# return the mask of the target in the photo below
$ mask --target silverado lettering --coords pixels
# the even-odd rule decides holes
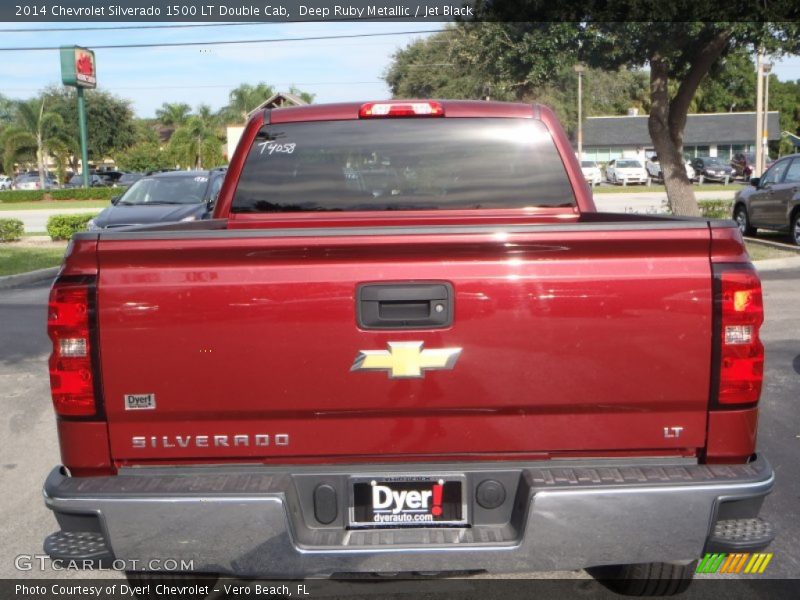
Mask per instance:
[[[271,438],[275,446],[289,446],[289,434],[279,434],[272,436],[268,434],[257,434],[252,436],[247,434],[233,435],[221,435],[153,436],[132,436],[132,448],[174,448],[178,447],[185,448],[192,446],[200,448],[206,448],[211,446],[222,447],[241,446],[246,447],[251,445],[263,447],[269,447]]]
[[[48,331],[53,343],[50,372],[63,464],[54,468],[44,484],[45,500],[62,528],[45,539],[45,549],[53,559],[139,562],[166,556],[209,575],[274,580],[329,576],[334,573],[517,572],[588,569],[623,586],[676,594],[688,585],[702,553],[758,552],[772,541],[773,528],[757,516],[775,473],[755,445],[763,367],[761,285],[734,221],[597,212],[571,144],[552,111],[536,104],[462,101],[394,100],[281,108],[254,112],[233,155],[211,219],[76,233],[49,298]]]

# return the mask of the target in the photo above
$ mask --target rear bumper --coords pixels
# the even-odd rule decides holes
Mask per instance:
[[[351,573],[458,571],[518,572],[564,570],[611,564],[691,561],[703,555],[718,520],[756,518],[761,502],[774,485],[774,473],[765,459],[759,458],[747,465],[699,465],[666,460],[556,462],[552,463],[474,463],[297,468],[237,467],[129,469],[113,477],[71,478],[58,467],[49,475],[44,488],[45,501],[60,522],[62,537],[71,531],[92,529],[95,542],[108,550],[105,558],[146,563],[153,560],[192,561],[193,570],[256,577],[301,577]],[[346,528],[349,481],[353,475],[459,474],[465,475],[468,512],[472,527],[368,530],[351,530]],[[335,519],[327,526],[316,521],[313,492],[323,482],[335,490],[338,501]],[[508,492],[504,504],[490,511],[475,502],[475,488],[487,478],[501,482]],[[56,558],[62,558],[52,543],[45,548]]]
[[[717,182],[723,182],[726,178],[731,180],[734,176],[732,173],[723,175],[711,175],[703,172],[702,176],[705,180]]]

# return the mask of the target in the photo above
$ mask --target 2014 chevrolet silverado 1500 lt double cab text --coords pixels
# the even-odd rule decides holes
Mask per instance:
[[[761,502],[773,485],[773,469],[754,450],[763,365],[761,287],[734,222],[598,213],[568,140],[550,109],[535,105],[456,101],[391,101],[308,106],[262,111],[250,120],[234,155],[211,220],[77,234],[50,295],[48,326],[53,343],[50,372],[63,464],[52,471],[44,486],[45,500],[61,527],[44,542],[52,558],[97,561],[191,560],[195,571],[249,577],[300,577],[358,573],[457,571],[521,572],[598,567],[622,591],[669,593],[685,587],[702,552],[761,549],[773,538],[771,525],[757,518]]]

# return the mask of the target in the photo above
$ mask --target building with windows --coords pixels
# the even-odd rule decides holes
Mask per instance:
[[[756,112],[729,112],[725,113],[689,114],[684,131],[684,153],[687,159],[699,156],[718,156],[728,161],[736,153],[754,151],[756,134]],[[628,115],[620,116],[588,117],[583,124],[583,159],[605,163],[616,158],[649,155],[655,152],[648,130],[648,115]],[[767,122],[768,140],[773,141],[780,139],[779,111],[769,111]]]

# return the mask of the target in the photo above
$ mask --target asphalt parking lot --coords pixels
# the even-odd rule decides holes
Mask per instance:
[[[40,489],[46,475],[59,461],[58,445],[50,401],[46,360],[49,352],[49,341],[45,332],[45,310],[49,283],[0,290],[0,421],[3,425],[0,498],[0,517],[5,525],[5,533],[0,540],[0,578],[86,578],[89,573],[42,570],[20,571],[14,565],[17,556],[40,554],[44,536],[56,529],[55,521],[43,505]],[[766,501],[762,515],[776,524],[779,537],[769,550],[775,554],[764,577],[779,578],[800,578],[800,406],[800,273],[797,269],[763,273],[767,319],[762,331],[767,357],[758,445],[777,471],[778,482],[774,492]],[[562,577],[573,578],[582,598],[600,598],[604,593],[582,572],[558,574]]]

